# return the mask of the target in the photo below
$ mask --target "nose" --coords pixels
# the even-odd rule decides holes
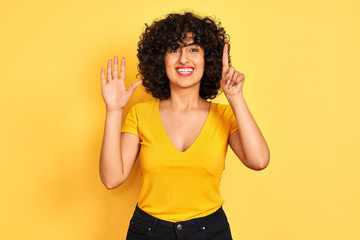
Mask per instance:
[[[181,64],[184,64],[188,62],[188,57],[187,53],[186,48],[182,48],[181,51],[179,61]]]

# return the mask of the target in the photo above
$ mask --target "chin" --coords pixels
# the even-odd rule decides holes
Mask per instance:
[[[194,87],[198,85],[200,86],[200,81],[194,82],[196,81],[190,81],[192,80],[187,81],[181,80],[183,81],[179,81],[175,83],[177,87],[186,88]]]

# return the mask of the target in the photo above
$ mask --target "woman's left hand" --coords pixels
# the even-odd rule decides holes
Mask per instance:
[[[228,55],[228,46],[226,43],[223,50],[223,55],[222,62],[223,60],[222,77],[220,83],[222,90],[226,96],[226,97],[230,97],[236,95],[242,95],[243,93],[243,85],[245,80],[245,76],[234,68],[229,66]]]

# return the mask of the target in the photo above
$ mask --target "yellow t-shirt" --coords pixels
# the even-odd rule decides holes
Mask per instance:
[[[199,135],[191,146],[182,153],[175,148],[168,137],[161,120],[159,112],[159,99],[154,99],[150,101],[136,104],[130,109],[121,131],[132,133],[139,137],[141,146],[139,154],[141,177],[141,189],[138,204],[139,208],[151,215],[160,219],[175,222],[187,220],[208,215],[219,209],[225,201],[221,197],[219,188],[222,173],[225,167],[225,158],[227,150],[229,135],[238,129],[237,124],[230,105],[211,102],[209,113]]]

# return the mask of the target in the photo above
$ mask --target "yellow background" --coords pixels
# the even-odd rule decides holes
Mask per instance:
[[[264,1],[203,1],[85,1],[2,1],[0,9],[0,70],[1,75],[0,172],[1,191],[0,208],[0,239],[75,240],[124,239],[139,192],[139,168],[137,163],[126,183],[114,190],[107,190],[100,181],[98,170],[99,156],[104,127],[105,109],[100,86],[100,70],[113,55],[125,56],[127,63],[126,86],[135,81],[137,63],[136,52],[139,36],[147,23],[170,12],[189,9],[204,15],[214,16],[222,22],[231,38],[231,55],[234,66],[245,75],[244,95],[248,105],[267,141],[271,152],[270,166],[259,172],[248,169],[229,150],[221,188],[234,240],[279,240],[360,239],[359,227],[360,203],[359,151],[360,55],[359,0],[293,1],[284,0]],[[135,92],[127,108],[137,102],[149,99],[141,86]],[[227,99],[223,95],[214,100],[225,103]]]

